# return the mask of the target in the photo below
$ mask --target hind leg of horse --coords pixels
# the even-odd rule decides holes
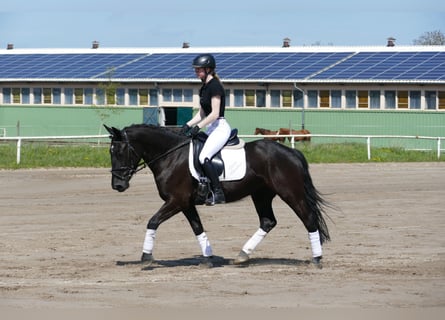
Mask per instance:
[[[318,228],[318,220],[316,214],[308,208],[303,199],[296,199],[295,196],[283,197],[282,198],[292,209],[297,215],[303,223],[305,227],[308,232],[308,237],[311,245],[312,257],[312,262],[319,267],[321,267],[322,252],[322,248],[320,236]]]
[[[273,212],[272,205],[272,201],[276,194],[268,189],[264,189],[252,194],[252,199],[254,203],[257,213],[259,217],[260,227],[253,235],[244,245],[237,257],[234,261],[235,264],[239,264],[247,262],[250,258],[250,255],[269,232],[276,226],[277,222]]]

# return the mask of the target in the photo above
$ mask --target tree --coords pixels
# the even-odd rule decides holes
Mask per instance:
[[[436,31],[426,32],[423,34],[418,38],[414,40],[413,39],[413,44],[416,45],[445,45],[445,35],[439,30],[434,30]]]

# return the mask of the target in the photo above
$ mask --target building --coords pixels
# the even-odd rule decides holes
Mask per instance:
[[[16,134],[19,125],[21,134],[28,135],[96,133],[100,124],[107,121],[120,126],[137,122],[158,123],[162,125],[182,125],[198,104],[198,93],[200,85],[191,66],[192,59],[199,53],[212,53],[217,61],[217,71],[226,88],[227,115],[232,125],[238,127],[241,133],[252,134],[255,127],[306,127],[315,133],[358,134],[403,134],[445,136],[445,46],[419,46],[399,47],[394,44],[380,47],[341,47],[327,46],[291,47],[288,42],[281,47],[229,47],[193,48],[187,43],[181,48],[102,48],[95,41],[90,49],[15,49],[12,44],[0,52],[0,126],[8,136]]]

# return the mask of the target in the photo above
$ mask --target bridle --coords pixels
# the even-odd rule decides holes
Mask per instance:
[[[123,166],[119,168],[111,170],[112,175],[122,180],[126,180],[131,178],[134,174],[149,166],[160,159],[190,143],[190,138],[184,141],[163,153],[151,160],[147,163],[136,151],[130,143],[127,134],[125,130],[123,130],[123,139],[122,143],[126,144],[127,154],[127,159],[130,159],[130,164],[127,166]],[[142,162],[135,164],[132,155],[142,160]]]
[[[116,169],[112,169],[111,172],[112,176],[122,180],[128,180],[136,173],[144,169],[147,165],[143,159],[136,151],[130,143],[127,134],[125,130],[123,130],[123,141],[119,142],[126,144],[127,153],[127,157],[130,161],[130,164]],[[134,163],[132,155],[137,156],[135,157],[142,160],[142,162]]]

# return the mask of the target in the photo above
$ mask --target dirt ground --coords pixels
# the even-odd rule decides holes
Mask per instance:
[[[445,162],[436,163],[336,164],[312,164],[310,168],[315,185],[338,210],[329,209],[327,222],[333,240],[324,246],[324,264],[321,270],[309,264],[311,253],[306,231],[294,213],[278,198],[274,202],[278,225],[258,247],[247,268],[230,264],[245,242],[258,228],[257,216],[250,198],[231,204],[198,208],[215,254],[215,267],[208,269],[198,266],[199,245],[185,219],[179,214],[162,225],[158,231],[154,253],[158,263],[143,271],[139,261],[147,221],[162,204],[148,168],[133,177],[130,188],[122,194],[112,190],[109,169],[51,169],[0,171],[0,307],[27,308],[131,308],[136,307],[261,308],[272,309],[304,307],[341,308],[445,308]]]

